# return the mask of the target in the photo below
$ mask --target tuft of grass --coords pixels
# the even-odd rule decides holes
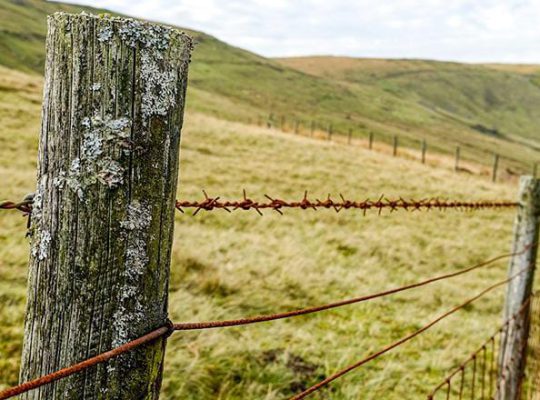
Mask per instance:
[[[378,215],[374,213],[289,210],[283,216],[267,211],[262,218],[253,212],[177,214],[172,257],[170,297],[170,318],[175,321],[200,321],[256,315],[312,306],[386,289],[464,267],[510,250],[513,211],[399,213]],[[304,317],[237,328],[178,333],[169,338],[163,388],[163,399],[283,399],[412,331],[445,310],[507,275],[505,261],[491,267],[407,293]],[[277,131],[221,120],[189,109],[183,131],[178,199],[202,198],[201,188],[211,195],[239,198],[244,188],[251,198],[262,200],[264,195],[300,199],[306,189],[313,198],[324,198],[330,193],[356,199],[399,196],[419,198],[437,196],[461,199],[515,199],[515,186],[507,184],[491,184],[485,179],[361,149],[284,134]],[[312,398],[325,399],[383,399],[421,398],[489,335],[500,322],[504,289],[499,289],[408,344],[346,376]],[[40,109],[40,79],[4,69],[0,70],[0,177],[2,197],[18,199],[34,189]],[[17,212],[1,212],[0,225],[0,387],[17,383],[25,309],[28,245],[25,236],[25,221]]]

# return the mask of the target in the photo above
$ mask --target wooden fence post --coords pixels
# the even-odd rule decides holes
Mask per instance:
[[[457,173],[459,171],[460,157],[460,146],[458,146],[456,147],[455,160],[455,164],[454,169]]]
[[[369,135],[369,145],[368,143],[369,150],[372,150],[373,148],[374,137],[374,133],[372,132],[370,132]]]
[[[513,277],[522,271],[526,271],[519,275],[508,284],[504,316],[505,321],[517,314],[531,295],[537,254],[540,210],[540,181],[526,175],[520,180],[519,208],[514,227],[514,235],[512,251],[515,254],[510,261],[509,268],[509,276]],[[529,306],[514,320],[503,333],[499,355],[498,400],[518,400],[519,392],[525,365],[525,353],[529,330],[528,318],[529,314]]]
[[[426,160],[427,144],[427,143],[425,139],[422,142],[422,157],[421,155],[422,164],[425,164]]]
[[[58,13],[49,18],[42,122],[38,167],[38,180],[32,215],[32,238],[28,285],[28,300],[20,378],[23,382],[71,365],[130,341],[166,324],[170,260],[177,184],[179,146],[192,41],[178,30],[128,19]],[[160,339],[134,351],[23,395],[21,399],[157,399],[159,395],[166,339]]]
[[[393,156],[395,157],[397,156],[398,148],[398,137],[395,135],[393,139]]]
[[[332,138],[333,133],[333,129],[332,124],[330,124],[328,125],[327,134],[328,134],[327,139],[330,141]]]
[[[348,132],[348,139],[347,143],[350,145],[351,144],[352,136],[352,128],[350,128]]]
[[[495,154],[494,157],[494,161],[492,175],[492,181],[495,182],[496,182],[499,163],[499,158],[500,158],[498,154]]]

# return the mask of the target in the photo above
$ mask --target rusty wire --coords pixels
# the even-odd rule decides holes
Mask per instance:
[[[18,202],[6,201],[0,202],[0,210],[18,210],[26,214],[30,213],[32,208],[32,200],[23,200],[25,201]]]
[[[480,378],[481,386],[479,393],[480,399],[491,398],[498,389],[494,379],[497,373],[496,350],[495,352],[497,338],[500,341],[510,326],[516,322],[517,318],[527,310],[533,299],[537,295],[530,295],[515,314],[508,319],[475,351],[464,361],[457,367],[438,385],[428,394],[427,400],[433,400],[438,392],[442,391],[445,387],[447,389],[446,394],[450,393],[453,379],[460,375],[460,392],[462,397],[465,383],[465,372],[466,368],[473,364],[473,372],[469,390],[472,400],[476,399],[475,385],[478,382],[476,365],[480,358],[481,366]],[[487,365],[488,351],[490,355],[489,368]]]
[[[21,394],[61,379],[67,377],[96,365],[103,363],[115,357],[133,350],[145,344],[149,343],[167,335],[172,332],[172,325],[168,324],[167,326],[161,327],[137,339],[127,343],[114,349],[83,361],[74,365],[19,385],[0,392],[0,400],[4,400]]]
[[[436,282],[465,274],[481,268],[489,266],[498,261],[523,254],[535,244],[529,244],[520,251],[512,253],[501,255],[455,272],[445,274],[414,283],[383,291],[371,294],[314,307],[273,314],[263,315],[238,319],[197,322],[178,323],[174,325],[175,330],[197,330],[219,328],[238,326],[283,319],[315,313],[331,309],[379,298],[431,284]]]
[[[262,216],[262,210],[273,210],[282,215],[284,209],[314,210],[323,209],[329,209],[339,212],[343,210],[360,210],[365,214],[370,210],[376,210],[380,214],[385,210],[392,212],[402,209],[406,211],[435,210],[441,211],[451,209],[462,211],[471,211],[475,210],[511,208],[518,206],[517,202],[498,200],[483,200],[475,201],[453,200],[438,198],[432,198],[417,200],[412,199],[408,200],[401,197],[394,199],[389,199],[383,195],[376,200],[367,199],[360,201],[349,200],[340,194],[340,200],[333,200],[330,194],[325,200],[309,200],[307,190],[300,201],[289,201],[265,195],[266,201],[261,202],[249,199],[244,189],[242,200],[221,200],[221,197],[211,197],[203,190],[204,199],[195,201],[183,200],[176,200],[175,207],[184,214],[184,209],[195,209],[192,215],[196,215],[201,211],[223,210],[230,212],[239,210],[248,211],[253,210]],[[21,202],[5,201],[0,203],[0,210],[16,209],[27,214],[31,212],[32,206],[32,201],[25,200]]]
[[[176,201],[176,208],[182,212],[186,208],[195,208],[194,215],[198,214],[201,210],[210,211],[221,209],[229,212],[239,210],[249,211],[254,210],[262,216],[262,210],[270,209],[282,214],[282,210],[291,208],[305,210],[331,209],[337,212],[354,209],[361,210],[365,213],[370,210],[377,210],[379,214],[386,210],[392,212],[401,209],[407,211],[456,209],[464,211],[499,208],[509,208],[516,207],[520,203],[509,201],[467,201],[433,198],[418,200],[407,200],[401,197],[394,199],[387,198],[383,195],[376,200],[367,200],[357,201],[349,200],[340,194],[340,200],[336,201],[329,194],[326,200],[312,200],[308,198],[307,190],[300,201],[288,201],[266,195],[267,201],[263,202],[255,201],[247,197],[245,189],[241,200],[221,200],[221,197],[211,197],[203,190],[204,199],[200,201]]]
[[[463,303],[455,307],[444,313],[419,329],[393,343],[353,364],[339,371],[327,378],[312,386],[299,394],[292,397],[288,400],[300,400],[321,389],[336,380],[350,372],[371,361],[400,346],[418,336],[451,315],[464,308],[485,295],[489,292],[501,286],[506,284],[520,275],[527,271],[529,267],[523,269],[516,274],[485,289],[475,296],[469,299]]]
[[[0,400],[4,400],[26,392],[55,381],[69,376],[98,364],[108,361],[112,358],[127,352],[159,338],[170,334],[174,331],[196,330],[244,325],[304,315],[380,297],[396,293],[460,275],[491,264],[499,260],[521,254],[535,244],[530,244],[519,252],[499,256],[459,271],[443,275],[413,284],[357,298],[316,307],[276,314],[233,320],[216,321],[189,323],[178,323],[174,324],[170,322],[165,326],[157,329],[137,339],[112,350],[101,354],[71,366],[0,392]],[[461,307],[465,306],[489,291],[517,277],[523,271],[510,278],[489,288]],[[381,355],[392,349],[388,348],[379,355]],[[397,347],[400,344],[394,344],[392,348]],[[401,341],[403,343],[411,339],[411,338]],[[422,332],[417,332],[414,336],[418,335]]]

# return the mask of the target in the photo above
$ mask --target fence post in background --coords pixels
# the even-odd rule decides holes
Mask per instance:
[[[494,161],[492,175],[492,182],[496,182],[497,178],[498,169],[499,163],[499,156],[500,155],[496,154],[494,156]]]
[[[426,160],[427,144],[427,143],[425,139],[422,142],[422,154],[421,158],[422,164],[425,164]]]
[[[374,137],[374,133],[372,132],[370,132],[369,135],[369,142],[368,146],[369,150],[372,150],[373,148]]]
[[[397,156],[398,148],[398,138],[396,134],[393,139],[393,156],[395,157]]]
[[[525,175],[520,182],[519,207],[514,227],[514,235],[512,251],[515,254],[510,261],[508,273],[510,277],[525,271],[508,283],[504,316],[505,321],[518,313],[531,295],[537,254],[540,210],[540,181]],[[529,315],[529,307],[527,307],[520,314],[508,327],[503,333],[499,355],[498,400],[518,400],[525,364],[526,345],[529,331],[528,319]]]
[[[459,171],[460,157],[460,146],[458,146],[456,147],[455,160],[455,164],[454,169],[457,173]]]
[[[167,305],[170,262],[179,159],[180,130],[182,126],[188,68],[192,43],[187,36],[171,28],[127,19],[57,13],[48,19],[47,51],[37,189],[33,205],[31,233],[32,237],[28,284],[28,297],[20,380],[24,382],[76,363],[135,339],[167,323]],[[85,398],[137,399],[152,400],[159,397],[166,340],[162,338],[108,362],[42,387],[22,396],[26,400],[78,399]]]
[[[347,143],[350,145],[351,144],[352,136],[352,128],[350,128],[348,132],[348,139]]]
[[[332,124],[329,124],[327,130],[327,139],[330,141],[332,138],[333,133],[333,129]]]

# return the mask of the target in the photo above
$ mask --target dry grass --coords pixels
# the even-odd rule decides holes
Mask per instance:
[[[510,246],[513,211],[469,213],[398,213],[380,216],[355,212],[289,211],[283,216],[268,211],[263,218],[254,213],[203,213],[197,216],[177,214],[170,294],[170,319],[183,321],[231,318],[313,305],[388,288],[457,269],[507,251]],[[168,345],[163,399],[282,399],[413,330],[436,315],[507,274],[504,261],[494,267],[403,294],[316,315],[240,328],[175,334]],[[200,198],[200,189],[227,197],[239,197],[243,188],[257,200],[266,194],[299,199],[306,188],[315,197],[324,198],[328,192],[358,199],[385,195],[423,198],[433,196],[482,199],[515,198],[515,187],[507,184],[494,185],[481,178],[455,174],[446,169],[424,166],[414,161],[244,125],[226,122],[199,114],[189,113],[183,135],[179,198]],[[347,376],[314,398],[351,399],[419,399],[500,323],[503,290],[498,290],[409,344]],[[39,115],[39,91],[22,83],[21,78],[13,76],[13,81],[0,85],[0,195],[18,199],[34,187]],[[16,384],[22,336],[28,246],[24,237],[24,221],[16,212],[2,212],[0,218],[0,383]]]

